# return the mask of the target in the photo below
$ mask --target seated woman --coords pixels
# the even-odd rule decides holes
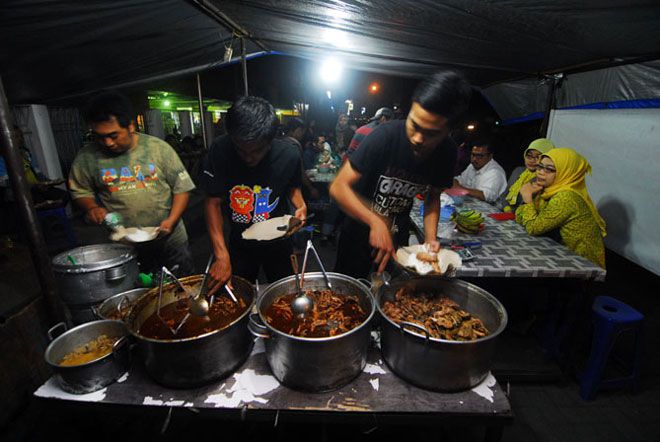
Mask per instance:
[[[514,169],[508,181],[507,187],[508,191],[501,198],[500,205],[504,212],[513,212],[522,202],[522,198],[520,194],[520,190],[523,185],[535,179],[537,166],[542,154],[544,154],[555,147],[551,140],[544,138],[540,138],[531,142],[524,153],[524,165]]]
[[[541,235],[558,230],[561,242],[577,254],[605,269],[605,255],[603,238],[606,234],[605,223],[598,213],[588,193],[585,181],[586,174],[591,172],[591,166],[585,158],[570,148],[555,148],[543,155],[537,168],[537,178],[535,182],[528,182],[519,189],[524,203],[516,209],[516,219],[519,224],[523,225],[530,235]]]

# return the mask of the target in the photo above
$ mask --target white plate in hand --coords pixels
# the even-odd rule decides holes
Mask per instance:
[[[251,226],[242,233],[242,238],[246,240],[268,241],[284,237],[287,233],[287,229],[278,230],[277,227],[289,225],[289,221],[292,217],[292,215],[284,215],[284,216],[272,218],[261,222],[256,223]]]
[[[396,253],[396,259],[397,263],[408,271],[419,275],[440,276],[454,276],[455,271],[462,266],[462,261],[459,255],[454,251],[442,248],[437,254],[438,261],[438,265],[440,269],[440,273],[435,271],[431,263],[421,261],[416,257],[417,253],[428,253],[427,247],[422,244],[399,248]],[[447,271],[450,265],[453,268]]]
[[[113,232],[109,238],[113,241],[123,241],[133,243],[140,243],[154,240],[158,235],[159,231],[159,227],[131,227],[127,228],[120,228]]]

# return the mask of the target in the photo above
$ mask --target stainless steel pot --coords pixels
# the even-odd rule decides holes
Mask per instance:
[[[52,262],[59,289],[60,296],[71,312],[73,321],[78,324],[96,319],[92,307],[103,301],[110,296],[136,287],[139,273],[136,252],[131,246],[118,244],[100,244],[80,247],[56,255]]]
[[[445,391],[457,391],[471,388],[480,383],[490,371],[497,337],[505,329],[507,322],[507,314],[501,303],[486,291],[472,284],[460,280],[417,277],[411,279],[394,281],[387,285],[381,286],[376,295],[376,302],[381,318],[381,347],[383,358],[394,373],[411,383],[425,389]],[[473,341],[451,341],[430,337],[422,326],[415,333],[397,324],[383,313],[382,308],[385,301],[394,301],[396,292],[403,286],[417,292],[434,293],[451,299],[458,303],[461,308],[481,319],[491,334]]]
[[[235,295],[243,299],[247,307],[244,313],[227,327],[194,337],[178,339],[159,340],[139,335],[138,330],[145,320],[157,310],[158,296],[158,288],[152,289],[137,301],[126,320],[129,332],[137,339],[139,354],[144,361],[147,373],[157,382],[168,387],[185,388],[206,384],[229,375],[242,365],[249,355],[254,341],[247,328],[249,314],[255,301],[255,292],[251,284],[242,278],[234,276],[232,280]],[[166,290],[174,287],[173,283],[164,287],[162,306],[178,301],[173,290]],[[179,279],[183,284],[194,284],[201,281],[204,275],[195,275]],[[219,292],[216,296],[227,296]]]
[[[138,288],[111,296],[98,305],[93,308],[94,314],[100,319],[113,319],[118,320],[128,316],[133,305],[139,298],[150,290],[149,288]],[[121,312],[126,310],[127,310],[123,316]],[[116,316],[114,318],[110,316]]]
[[[375,313],[375,302],[368,288],[357,280],[345,275],[334,273],[328,273],[333,289],[336,293],[357,295],[361,306],[369,315],[363,324],[348,332],[337,336],[322,338],[308,338],[293,336],[275,329],[265,321],[264,312],[278,297],[295,292],[295,277],[291,276],[277,281],[264,290],[257,300],[258,315],[251,316],[249,327],[253,334],[265,339],[266,356],[274,376],[283,384],[293,389],[316,392],[330,391],[344,386],[360,374],[365,366],[370,339],[371,321]],[[326,289],[323,274],[319,272],[305,273],[305,289]]]
[[[48,337],[52,341],[46,350],[44,356],[46,361],[52,368],[56,378],[63,390],[75,394],[83,394],[98,390],[113,382],[126,372],[130,364],[130,351],[128,343],[128,332],[123,322],[108,320],[101,320],[80,325],[67,331],[65,323],[60,323],[48,330]],[[113,351],[104,357],[84,364],[73,366],[62,366],[58,363],[68,354],[77,348],[90,342],[102,335],[120,339],[113,345]]]

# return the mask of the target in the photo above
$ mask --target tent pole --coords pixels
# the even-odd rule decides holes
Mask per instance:
[[[244,90],[244,94],[245,96],[249,95],[248,90],[248,83],[246,57],[246,51],[245,38],[241,36],[241,58],[242,70]]]
[[[19,146],[15,143],[11,136],[13,125],[10,108],[6,96],[3,84],[0,77],[0,152],[4,156],[17,208],[23,220],[33,262],[46,304],[50,320],[54,323],[62,321],[66,319],[64,308],[57,294],[57,286],[50,259],[48,255],[45,241],[33,203],[19,151]]]
[[[545,109],[544,116],[539,132],[541,137],[547,137],[547,133],[549,122],[550,114],[555,102],[554,98],[556,87],[559,82],[563,76],[562,74],[557,74],[553,75],[550,75],[545,78],[549,81],[549,89],[547,97]]]
[[[198,97],[198,103],[200,111],[200,120],[202,136],[204,148],[206,150],[208,150],[208,145],[206,131],[206,126],[204,114],[204,109],[202,93],[201,84],[200,74],[197,72],[196,77]]]

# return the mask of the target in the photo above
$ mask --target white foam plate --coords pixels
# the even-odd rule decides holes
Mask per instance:
[[[159,227],[130,227],[128,228],[121,228],[112,233],[110,237],[111,241],[123,241],[133,243],[140,243],[154,240],[158,235]]]
[[[252,225],[242,233],[242,238],[246,240],[250,240],[265,241],[277,239],[285,236],[287,230],[277,230],[277,226],[288,225],[289,221],[292,217],[291,215],[284,215],[284,216],[272,218]]]
[[[454,271],[462,266],[462,261],[460,256],[455,252],[451,250],[442,248],[438,253],[438,263],[441,270],[440,274],[434,272],[431,264],[421,261],[416,258],[416,254],[420,252],[428,252],[427,248],[422,244],[418,244],[399,248],[396,253],[396,260],[398,264],[412,272],[420,275],[449,276],[454,275],[446,275],[447,269],[450,264],[454,267]]]

